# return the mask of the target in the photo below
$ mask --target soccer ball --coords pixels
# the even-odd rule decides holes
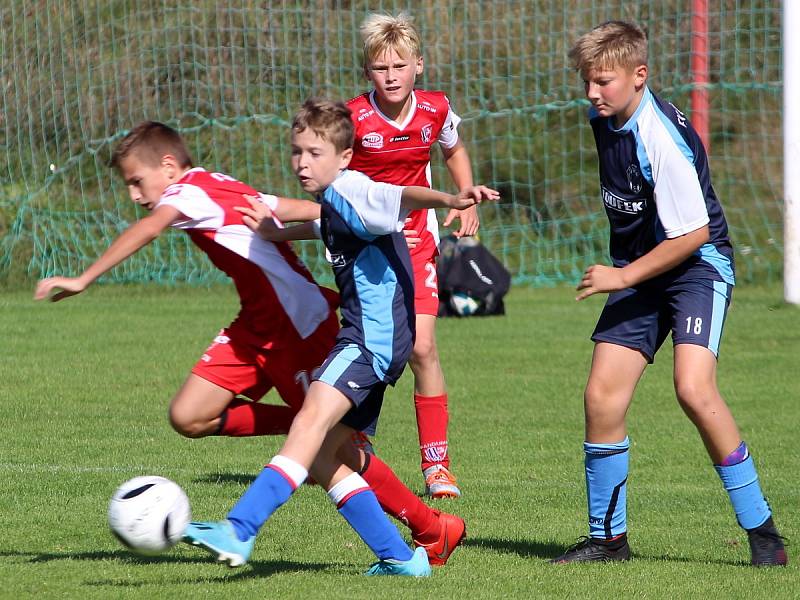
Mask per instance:
[[[450,297],[450,304],[457,315],[462,316],[469,316],[475,313],[479,307],[479,303],[474,298],[467,294],[462,292],[454,292]]]
[[[169,549],[180,540],[191,518],[190,504],[186,494],[178,484],[166,478],[158,476],[140,476],[126,481],[116,490],[111,499],[108,512],[108,518],[111,531],[123,545],[135,552],[145,555],[154,555]]]

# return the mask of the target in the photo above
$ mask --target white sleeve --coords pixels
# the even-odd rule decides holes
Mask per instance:
[[[448,113],[443,126],[440,132],[437,140],[443,147],[448,149],[454,147],[458,141],[459,138],[457,128],[461,121],[461,119],[449,106],[449,100],[448,103]]]
[[[195,185],[185,184],[173,184],[167,187],[156,206],[166,205],[174,207],[185,216],[185,220],[176,221],[172,226],[181,229],[190,229],[199,227],[218,228],[223,222],[224,212],[208,195],[203,189]]]
[[[648,159],[651,163],[655,202],[659,218],[668,239],[676,238],[701,228],[709,222],[705,199],[696,170],[689,158],[670,134],[666,125],[657,118],[650,120],[650,127],[640,127],[640,131]]]
[[[403,187],[391,184],[375,182],[361,173],[350,171],[333,183],[325,193],[339,213],[357,233],[361,231],[372,235],[384,235],[402,230],[408,211],[401,208],[401,203]],[[351,207],[351,211],[336,204],[344,201]]]
[[[274,195],[269,194],[259,193],[258,197],[261,202],[269,207],[273,211],[277,209],[278,203],[278,197]]]

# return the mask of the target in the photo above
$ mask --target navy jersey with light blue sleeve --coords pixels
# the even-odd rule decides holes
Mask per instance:
[[[711,183],[707,155],[699,137],[685,116],[673,104],[662,101],[646,87],[639,107],[622,128],[614,129],[613,117],[600,117],[593,108],[589,114],[598,152],[602,199],[610,224],[610,252],[614,266],[622,267],[646,254],[662,241],[680,236],[708,225],[711,238],[697,252],[664,276],[674,279],[707,279],[735,285],[733,252],[724,215]]]
[[[337,339],[337,345],[345,342],[357,345],[369,353],[374,371],[380,381],[392,384],[399,378],[413,348],[415,330],[413,277],[408,248],[402,230],[408,211],[401,209],[402,187],[373,181],[359,172],[344,170],[320,197],[321,207],[320,233],[329,254],[336,282],[340,292],[342,328]]]

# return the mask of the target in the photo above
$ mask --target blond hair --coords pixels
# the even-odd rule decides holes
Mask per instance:
[[[309,128],[322,139],[333,144],[337,152],[341,152],[352,147],[354,142],[354,127],[352,122],[350,109],[342,102],[336,102],[322,98],[308,98],[294,116],[291,126],[292,134],[298,134]]]
[[[371,14],[363,22],[360,28],[363,44],[363,63],[364,67],[390,50],[395,50],[398,54],[415,59],[422,55],[421,43],[419,34],[413,23],[413,18],[407,14],[401,12],[396,16],[385,14]]]
[[[583,35],[575,42],[568,55],[573,67],[584,74],[593,71],[613,70],[619,67],[632,70],[641,65],[646,65],[648,57],[647,38],[643,30],[635,24],[622,21],[608,21],[597,26]]]
[[[165,155],[173,155],[181,168],[189,168],[193,166],[191,157],[183,139],[177,131],[162,123],[154,121],[145,121],[133,128],[114,149],[110,162],[111,167],[120,168],[122,160],[134,154],[143,162],[150,166],[157,166]]]

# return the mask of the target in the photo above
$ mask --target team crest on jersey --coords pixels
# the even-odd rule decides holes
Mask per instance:
[[[380,133],[372,132],[367,134],[362,137],[362,143],[363,147],[368,148],[379,149],[383,147],[384,141],[383,137]]]
[[[421,138],[423,143],[427,143],[431,140],[432,132],[432,124],[425,124],[421,129]]]
[[[637,194],[641,191],[643,183],[642,182],[642,176],[640,171],[637,165],[632,164],[626,169],[626,174],[629,187],[632,192]]]

